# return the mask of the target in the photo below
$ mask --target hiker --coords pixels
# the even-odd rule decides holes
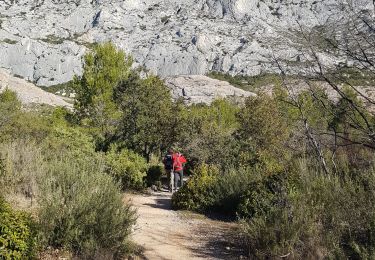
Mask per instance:
[[[177,152],[173,154],[173,163],[174,187],[174,191],[175,191],[183,186],[183,171],[184,165],[187,161],[185,157],[180,153]],[[178,180],[180,180],[180,184],[178,187]]]
[[[173,192],[174,180],[174,173],[173,175],[174,169],[173,170],[175,156],[173,151],[174,150],[170,148],[165,156],[164,155],[163,161],[164,167],[167,174],[168,181],[169,185],[169,191],[172,192]]]

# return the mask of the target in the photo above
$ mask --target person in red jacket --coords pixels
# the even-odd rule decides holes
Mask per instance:
[[[177,152],[173,154],[173,160],[174,178],[174,189],[175,191],[183,186],[183,171],[184,165],[187,161],[185,157],[180,153]],[[178,187],[178,180],[180,180],[180,184]]]

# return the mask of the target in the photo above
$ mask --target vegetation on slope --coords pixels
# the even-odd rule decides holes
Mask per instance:
[[[291,96],[284,87],[282,79],[268,78],[276,87],[273,94],[250,97],[241,105],[227,100],[217,100],[210,105],[202,104],[187,106],[179,101],[172,102],[170,94],[162,80],[152,75],[140,76],[140,71],[132,68],[132,59],[110,43],[96,46],[86,55],[83,75],[74,79],[72,86],[76,93],[74,111],[41,107],[36,110],[24,110],[13,92],[6,91],[0,95],[0,180],[2,195],[9,202],[21,195],[37,206],[30,209],[35,226],[26,222],[23,237],[28,241],[34,241],[41,250],[49,246],[66,249],[79,256],[90,258],[107,257],[118,258],[130,252],[129,234],[135,219],[134,209],[122,201],[121,191],[129,189],[140,190],[147,185],[160,183],[160,156],[171,146],[184,153],[189,162],[185,171],[192,176],[184,187],[174,194],[172,202],[175,208],[204,212],[222,212],[236,218],[242,226],[243,238],[242,245],[247,248],[250,257],[264,259],[283,256],[293,258],[374,258],[375,244],[373,238],[375,209],[372,204],[375,197],[374,152],[375,146],[372,131],[375,119],[352,88],[343,88],[337,101],[330,100],[324,90],[316,86]],[[27,241],[27,246],[16,254],[32,256],[35,246]],[[328,75],[334,84],[337,75]],[[7,211],[14,211],[4,204],[0,204]],[[13,223],[5,222],[6,228],[12,228]],[[256,86],[259,81],[254,79],[251,86]],[[11,239],[7,232],[4,239]]]

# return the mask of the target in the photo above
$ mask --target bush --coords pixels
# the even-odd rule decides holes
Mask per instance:
[[[38,233],[40,238],[41,246],[59,247],[64,248],[84,257],[116,257],[130,250],[128,242],[130,231],[135,219],[134,211],[127,205],[123,203],[119,185],[116,185],[112,177],[105,173],[105,158],[103,154],[95,152],[92,139],[77,128],[69,128],[61,125],[50,133],[48,137],[40,145],[33,142],[22,140],[0,144],[0,178],[1,192],[8,196],[17,193],[36,198],[36,211],[38,222]]]
[[[118,181],[121,183],[122,189],[126,189],[129,188],[139,190],[144,187],[143,178],[146,176],[147,166],[145,159],[130,150],[124,149],[118,152],[116,147],[112,147],[112,148],[106,155],[106,161],[107,167],[106,171]]]
[[[329,176],[307,166],[304,162],[302,167],[289,173],[288,178],[264,178],[252,184],[246,194],[240,208],[240,213],[243,218],[241,222],[250,254],[253,258],[264,259],[288,255],[292,259],[315,259],[319,258],[338,259],[372,259],[375,255],[375,242],[374,238],[375,230],[375,208],[373,204],[375,197],[375,175],[373,171],[340,176]]]
[[[39,219],[42,240],[47,245],[65,248],[71,250],[76,254],[88,257],[98,257],[103,253],[110,254],[115,257],[119,256],[129,251],[128,237],[135,220],[135,214],[129,205],[124,204],[119,188],[114,183],[111,177],[104,173],[104,166],[100,163],[89,158],[85,161],[75,161],[71,154],[67,154],[62,158],[55,158],[49,165],[47,174],[40,183],[39,204]]]
[[[237,126],[236,112],[238,112],[238,107],[234,104],[226,100],[215,100],[210,106],[201,104],[193,105],[187,108],[177,107],[174,111],[178,111],[176,119],[177,122],[173,128],[176,139],[176,146],[182,148],[180,149],[189,159],[188,166],[192,166],[193,168],[197,165],[202,163],[220,165],[222,169],[224,167],[230,168],[238,163],[234,160],[238,153],[237,144],[233,134]]]
[[[39,141],[43,139],[48,134],[49,130],[49,126],[46,120],[33,111],[24,111],[20,108],[22,108],[21,103],[18,99],[16,93],[9,90],[5,90],[4,92],[0,93],[0,142],[9,142],[19,138],[27,136],[29,139],[33,139]]]
[[[261,177],[257,180],[250,182],[245,192],[241,197],[237,213],[240,218],[251,218],[263,215],[272,210],[273,207],[277,206],[282,207],[285,203],[283,197],[285,197],[285,193],[284,189],[286,189],[284,177],[280,174],[278,175],[274,175],[263,177]]]
[[[10,205],[4,201],[4,199],[0,198],[0,259],[29,259],[33,258],[35,254],[36,242],[36,237],[35,226],[31,218],[28,214],[11,209]]]
[[[277,207],[273,208],[265,214],[241,222],[243,230],[246,234],[247,248],[251,258],[258,259],[283,258],[288,257],[292,259],[320,259],[326,252],[324,247],[320,248],[320,240],[317,236],[319,231],[317,223],[305,212],[301,209],[306,209],[303,205],[293,204],[294,207],[281,208]]]
[[[214,191],[215,195],[215,203],[212,208],[212,209],[221,213],[235,217],[238,211],[239,205],[242,201],[244,193],[248,190],[249,184],[256,176],[251,169],[243,168],[237,169],[231,169],[225,172],[221,173],[215,185]]]
[[[176,209],[184,209],[202,212],[209,210],[215,203],[215,186],[217,182],[219,175],[219,171],[217,167],[208,165],[206,164],[202,164],[195,169],[191,178],[178,192],[173,195],[172,200],[172,207]]]
[[[43,147],[45,151],[45,155],[47,158],[51,156],[64,156],[66,152],[73,154],[74,161],[81,160],[86,160],[89,158],[95,157],[99,154],[95,152],[94,140],[91,135],[86,134],[83,130],[79,128],[66,127],[59,125],[61,126],[54,127],[49,136],[45,139],[43,143]]]
[[[247,191],[249,182],[254,178],[252,171],[248,169],[231,169],[226,172],[220,172],[217,167],[203,164],[197,167],[193,172],[193,176],[173,197],[173,206],[178,209],[187,209],[202,212],[213,211],[223,213],[232,217],[236,216],[239,205],[242,200],[243,194]]]
[[[37,192],[37,179],[43,171],[44,167],[44,163],[41,149],[33,142],[22,140],[18,140],[11,143],[0,143],[0,183],[1,189],[0,191],[4,196],[18,193],[30,198]]]
[[[356,259],[375,259],[375,206],[373,202],[375,198],[375,174],[374,169],[368,171],[356,172],[351,175],[338,176],[334,177],[322,176],[313,182],[311,187],[313,196],[313,201],[317,201],[315,208],[320,207],[323,227],[322,240],[331,251],[330,257]]]
[[[154,165],[150,167],[149,168],[147,172],[146,181],[148,187],[155,185],[159,188],[161,188],[161,178],[165,171],[163,166],[158,165]]]
[[[251,182],[246,193],[243,195],[238,214],[242,219],[241,223],[246,238],[248,251],[251,257],[258,259],[266,259],[278,257],[289,257],[293,259],[314,259],[319,258],[318,253],[320,249],[319,244],[318,223],[315,218],[316,217],[309,206],[309,202],[305,195],[299,190],[295,190],[286,177],[279,174],[280,175],[267,176],[255,181]]]

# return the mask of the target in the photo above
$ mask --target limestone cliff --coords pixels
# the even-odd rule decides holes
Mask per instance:
[[[111,41],[133,55],[137,64],[142,65],[161,76],[204,74],[212,70],[238,74],[254,75],[264,70],[270,71],[274,69],[269,62],[270,54],[292,60],[298,59],[299,51],[292,46],[288,33],[297,28],[297,24],[311,28],[322,25],[329,18],[342,15],[337,4],[338,0],[160,0],[1,0],[0,5],[0,66],[8,69],[13,73],[42,86],[49,86],[71,80],[74,74],[80,74],[82,70],[81,58],[89,44],[96,42]],[[364,10],[373,10],[373,0],[356,0],[354,5]]]

